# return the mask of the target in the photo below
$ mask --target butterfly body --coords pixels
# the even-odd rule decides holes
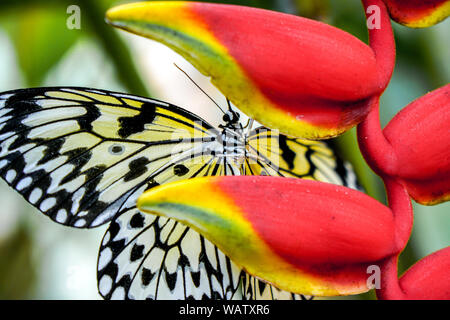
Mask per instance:
[[[110,222],[101,245],[98,261],[99,294],[108,299],[210,299],[299,297],[279,290],[249,277],[212,244],[191,229],[174,221],[141,213],[135,206],[138,196],[147,189],[173,181],[208,175],[273,175],[298,178],[314,179],[356,188],[355,178],[347,164],[335,157],[331,149],[325,143],[292,138],[263,127],[252,128],[252,122],[243,125],[237,112],[230,108],[224,115],[222,124],[215,127],[189,111],[161,101],[103,90],[71,87],[58,87],[17,90],[0,94],[0,176],[34,206],[57,223],[78,228],[91,228]],[[255,290],[255,283],[259,283],[259,290]]]

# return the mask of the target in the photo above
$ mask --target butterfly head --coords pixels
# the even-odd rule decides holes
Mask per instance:
[[[225,123],[225,127],[236,127],[236,124],[238,124],[240,119],[240,114],[230,109],[223,115],[223,118],[222,118]]]

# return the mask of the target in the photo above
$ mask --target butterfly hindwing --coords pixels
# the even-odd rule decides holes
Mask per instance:
[[[135,299],[228,299],[234,295],[237,289],[242,271],[235,266],[213,245],[193,230],[173,220],[141,213],[134,206],[122,213],[118,218],[114,219],[105,235],[100,251],[98,267],[99,290],[103,297],[110,299],[120,298]]]
[[[248,300],[309,300],[313,298],[310,296],[306,296],[298,294],[294,294],[290,292],[284,291],[257,279],[253,277],[248,274],[244,274],[242,278],[242,283],[243,299]]]
[[[100,258],[105,251],[109,261],[106,265],[103,259],[99,260],[99,284],[100,290],[105,298],[119,298],[124,292],[128,299],[231,299],[235,298],[251,300],[276,299],[296,300],[310,298],[280,290],[241,271],[213,245],[194,231],[174,222],[168,223],[165,219],[152,217],[151,223],[147,214],[139,213],[134,207],[133,211],[126,211],[115,218],[105,236],[105,240],[100,250]],[[305,177],[341,184],[345,184],[346,180],[340,176],[348,169],[330,150],[325,143],[287,138],[266,130],[266,134],[253,139],[257,146],[253,151],[248,145],[248,161],[255,172],[276,175],[299,176],[303,170]],[[270,153],[280,149],[279,158],[282,152],[293,155],[287,159],[272,159],[273,164],[268,160]],[[131,257],[132,247],[143,248],[136,262]],[[210,169],[205,168],[200,175],[213,175],[215,164],[210,164]],[[321,169],[320,165],[330,167],[332,174],[325,168]],[[158,231],[162,221],[165,232]],[[224,174],[222,166],[215,174]],[[290,167],[287,163],[291,161],[296,165]],[[102,286],[103,282],[108,284],[106,289]],[[276,149],[268,146],[275,143]],[[306,161],[295,157],[302,158],[308,157]],[[146,222],[136,223],[143,220],[144,216]],[[110,278],[114,279],[112,287],[111,282]],[[279,143],[285,144],[280,148]],[[246,174],[253,174],[247,170]],[[271,136],[271,141],[266,140]],[[147,236],[149,240],[144,240]]]
[[[255,175],[272,175],[316,180],[346,186],[357,189],[356,178],[350,165],[342,161],[335,155],[333,151],[325,142],[308,140],[288,137],[277,132],[263,127],[259,127],[251,131],[247,139],[247,157],[244,170],[246,174]]]
[[[195,231],[173,220],[142,213],[134,206],[136,198],[145,190],[153,186],[149,185],[136,190],[129,198],[117,215],[112,221],[103,239],[99,254],[98,269],[99,293],[107,299],[228,299],[240,294],[238,287],[242,271],[236,266],[219,250],[212,243],[205,239]]]

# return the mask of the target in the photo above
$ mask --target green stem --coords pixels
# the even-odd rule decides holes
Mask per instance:
[[[112,27],[107,25],[104,20],[104,15],[107,8],[104,8],[98,1],[84,0],[78,0],[83,13],[87,19],[98,40],[103,47],[105,52],[110,56],[116,68],[119,79],[131,93],[144,96],[149,96],[149,93],[141,79],[133,62],[132,57],[127,47],[116,33]]]

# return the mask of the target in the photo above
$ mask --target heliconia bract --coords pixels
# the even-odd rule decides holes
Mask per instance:
[[[391,18],[399,23],[409,27],[418,28],[429,27],[447,18],[450,14],[450,0],[383,0],[388,8]]]
[[[387,84],[385,79],[381,80],[377,72],[377,62],[373,50],[354,36],[330,25],[301,17],[265,10],[240,6],[176,1],[163,2],[157,1],[121,5],[108,11],[106,17],[108,22],[117,27],[161,42],[179,53],[204,74],[211,77],[214,84],[243,112],[267,126],[293,136],[315,139],[332,137],[342,133],[360,122],[368,112],[367,98],[384,90]]]
[[[416,100],[399,112],[390,122],[383,131],[386,138],[392,146],[396,159],[396,169],[391,173],[398,176],[404,183],[411,197],[418,202],[424,204],[436,204],[450,199],[450,111],[450,84],[435,90]]]
[[[427,256],[416,263],[405,272],[398,280],[392,278],[391,288],[383,288],[377,291],[377,296],[379,299],[394,300],[446,300],[450,299],[450,247],[446,247]]]
[[[450,247],[447,247],[436,252],[424,258],[415,264],[403,274],[399,281],[401,286],[405,293],[407,299],[422,299],[445,300],[450,299]]]
[[[225,177],[205,177],[176,182],[154,188],[144,193],[137,201],[139,210],[175,219],[193,228],[215,244],[238,265],[242,267],[249,273],[287,291],[299,293],[325,296],[355,294],[367,291],[368,267],[400,251],[400,244],[396,242],[394,218],[389,208],[359,191],[336,185],[310,180],[277,177],[249,176]]]

